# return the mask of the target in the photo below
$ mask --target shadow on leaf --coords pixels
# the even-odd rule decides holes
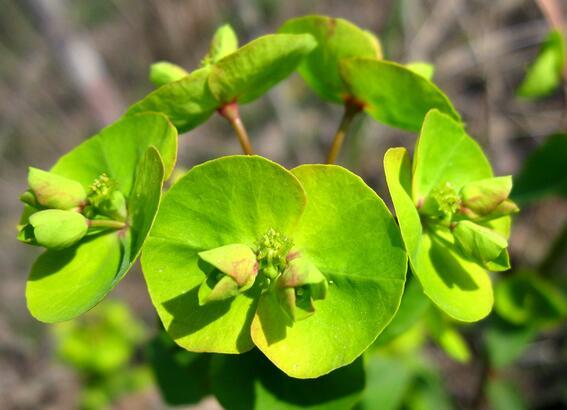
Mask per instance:
[[[449,246],[453,246],[442,239],[435,235],[430,235],[431,241],[431,246],[429,250],[429,255],[432,264],[436,271],[444,282],[449,287],[457,287],[463,290],[474,290],[479,288],[471,277],[470,273],[463,267],[459,261],[450,250]]]

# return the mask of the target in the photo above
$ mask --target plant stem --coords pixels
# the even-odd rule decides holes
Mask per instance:
[[[125,228],[127,224],[123,222],[112,220],[96,219],[98,220],[89,220],[87,225],[91,228],[101,228],[120,229]]]
[[[362,110],[362,106],[358,103],[350,99],[346,99],[344,107],[344,113],[330,149],[327,156],[327,164],[334,164],[341,150],[347,132],[356,114]]]
[[[225,105],[218,109],[218,113],[222,116],[227,119],[233,128],[237,135],[241,146],[243,151],[247,155],[253,155],[254,153],[246,130],[241,120],[239,113],[238,105],[236,102],[232,102]]]

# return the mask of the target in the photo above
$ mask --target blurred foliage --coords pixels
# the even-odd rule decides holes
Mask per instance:
[[[108,300],[80,318],[52,326],[57,356],[65,363],[75,369],[79,376],[83,385],[81,394],[80,407],[84,409],[97,409],[104,408],[122,396],[148,387],[152,381],[148,368],[136,359],[137,352],[144,342],[147,332],[144,325],[132,316],[127,306],[118,301]]]

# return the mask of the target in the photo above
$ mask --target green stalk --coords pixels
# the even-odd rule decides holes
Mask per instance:
[[[334,164],[341,150],[344,140],[349,129],[356,114],[362,110],[362,106],[351,99],[346,99],[344,107],[344,113],[330,149],[327,156],[326,164]]]
[[[235,132],[238,138],[243,151],[247,155],[253,155],[254,153],[249,139],[248,134],[241,120],[239,113],[238,104],[235,102],[226,104],[218,109],[219,114],[228,120]]]
[[[117,229],[122,229],[128,225],[124,222],[123,222],[112,220],[96,219],[98,220],[89,220],[87,225],[91,228],[102,228]]]

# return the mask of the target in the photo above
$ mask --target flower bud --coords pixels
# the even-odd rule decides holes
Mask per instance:
[[[220,59],[233,52],[238,48],[238,40],[233,29],[229,24],[225,24],[217,29],[212,39],[208,53],[203,59],[201,65],[204,66],[217,63]]]
[[[287,313],[292,320],[301,320],[307,318],[315,312],[314,300],[320,300],[325,298],[328,287],[328,282],[322,273],[307,259],[298,255],[298,253],[291,253],[292,257],[283,273],[277,280],[276,287],[277,297],[283,310]]]
[[[206,251],[200,252],[199,257],[204,261],[216,268],[203,283],[199,290],[199,300],[201,305],[214,301],[222,300],[236,296],[237,294],[245,291],[252,287],[255,281],[258,271],[258,264],[255,253],[247,245],[241,244],[232,244]]]
[[[53,249],[57,250],[66,248],[71,246],[83,238],[86,234],[88,230],[88,220],[78,212],[53,209],[36,212],[29,217],[29,223],[23,227],[18,238],[22,241],[31,244],[43,246],[49,249]]]
[[[152,64],[150,68],[150,80],[155,86],[159,87],[168,83],[176,81],[190,74],[186,70],[179,66],[168,62],[163,61]]]
[[[34,204],[29,202],[34,202],[29,195],[23,193],[21,200],[33,206],[38,205],[45,208],[67,210],[79,207],[85,203],[87,196],[86,192],[82,185],[78,182],[65,177],[41,170],[30,166],[28,176],[28,183],[31,191],[36,199]]]
[[[507,249],[508,244],[506,239],[498,233],[488,228],[469,221],[464,220],[456,223],[453,229],[453,235],[457,245],[464,255],[470,258],[487,269],[497,271],[509,269],[509,259]]]
[[[461,188],[460,195],[462,202],[462,212],[466,215],[472,218],[484,217],[490,214],[497,209],[500,204],[507,200],[512,188],[512,176],[490,178],[472,182],[465,185]]]

